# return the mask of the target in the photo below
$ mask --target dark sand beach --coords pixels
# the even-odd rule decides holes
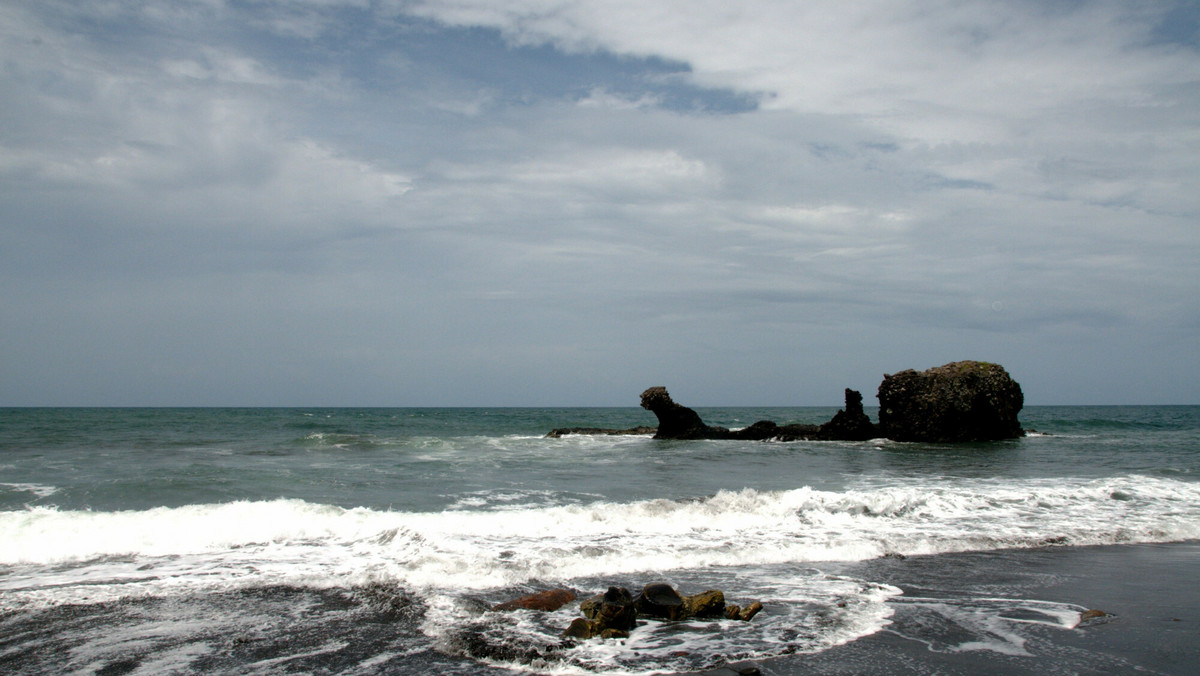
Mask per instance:
[[[879,560],[840,565],[835,570],[901,587],[905,595],[894,600],[893,624],[882,631],[820,653],[757,663],[763,673],[784,675],[917,674],[1195,674],[1200,667],[1200,586],[1195,583],[1200,567],[1200,542],[1007,550]],[[1030,621],[1020,615],[1021,600],[1101,610],[1108,616],[1083,622],[1072,628]],[[999,620],[993,612],[971,613],[971,609],[1003,607],[1007,600],[1012,621]]]

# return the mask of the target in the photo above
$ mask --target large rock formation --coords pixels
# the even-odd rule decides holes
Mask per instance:
[[[721,439],[789,441],[804,440],[842,440],[861,441],[878,436],[876,427],[864,413],[861,394],[851,389],[845,389],[846,407],[838,412],[831,421],[819,426],[804,424],[779,425],[771,421],[759,421],[743,429],[735,430],[705,424],[695,411],[674,402],[665,387],[657,386],[645,390],[641,396],[641,406],[655,413],[659,423],[654,439]],[[562,432],[556,429],[552,434]]]
[[[818,438],[828,440],[864,441],[880,436],[877,427],[864,412],[861,393],[851,389],[845,388],[845,408],[838,411],[830,421],[820,426],[818,433]]]
[[[729,430],[722,428],[713,428],[706,425],[695,411],[673,401],[665,387],[655,386],[647,389],[641,395],[641,407],[654,413],[659,423],[654,439],[697,439],[718,438],[728,434]]]
[[[862,441],[882,437],[898,441],[943,442],[987,441],[1015,438],[1024,434],[1017,417],[1023,405],[1023,397],[1020,387],[1001,366],[984,362],[961,361],[934,368],[921,373],[911,370],[885,376],[878,390],[880,405],[879,424],[872,423],[864,411],[861,393],[851,389],[845,389],[845,407],[823,425],[799,424],[779,425],[766,419],[739,430],[707,425],[695,411],[673,401],[664,386],[650,387],[641,394],[641,406],[655,414],[659,422],[658,428],[641,427],[619,430],[591,428],[558,428],[546,436],[558,437],[570,434],[653,434],[655,439],[695,440],[700,439],[767,440],[785,441],[814,440]]]
[[[880,405],[879,426],[884,436],[895,441],[949,442],[988,441],[1021,437],[1024,433],[1018,421],[1018,415],[1023,405],[1023,395],[1020,387],[1001,366],[985,362],[963,361],[951,363],[922,372],[908,370],[885,377],[878,389]]]

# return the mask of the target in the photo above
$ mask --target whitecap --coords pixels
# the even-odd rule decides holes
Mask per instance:
[[[59,491],[58,487],[29,483],[0,483],[0,488],[11,490],[15,492],[21,492],[32,493],[38,498],[45,498]]]
[[[464,495],[453,511],[397,512],[316,504],[297,500],[243,502],[115,512],[73,511],[42,507],[0,513],[0,564],[28,567],[27,573],[8,575],[2,586],[45,587],[111,580],[114,585],[141,584],[152,574],[160,585],[271,583],[341,585],[383,580],[423,589],[484,590],[512,587],[536,580],[568,580],[726,567],[790,565],[824,561],[856,561],[897,554],[906,556],[1029,547],[1175,541],[1200,538],[1200,484],[1167,478],[1132,476],[1102,479],[1010,480],[914,479],[876,487],[865,482],[850,490],[724,491],[695,500],[592,501],[540,491]]]

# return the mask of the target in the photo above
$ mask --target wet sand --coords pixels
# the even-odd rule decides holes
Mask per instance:
[[[905,590],[894,602],[893,624],[883,631],[815,655],[799,655],[754,664],[765,674],[792,675],[957,674],[1196,674],[1200,666],[1200,542],[1092,547],[1054,547],[881,560],[819,567],[826,570],[891,584]],[[1060,611],[1101,610],[1105,616],[1075,624],[1074,618],[1062,618],[1061,624],[1025,612],[1024,607],[1042,607]]]

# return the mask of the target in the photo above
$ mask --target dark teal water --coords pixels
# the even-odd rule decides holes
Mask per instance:
[[[102,510],[141,509],[244,500],[291,498],[346,507],[437,511],[478,492],[538,489],[572,495],[601,495],[625,500],[706,495],[724,489],[784,490],[805,485],[838,491],[863,476],[934,476],[1039,478],[1112,476],[1126,474],[1186,478],[1200,475],[1200,407],[1036,407],[1024,410],[1023,424],[1050,435],[994,444],[923,446],[882,442],[868,445],[826,443],[662,442],[645,439],[541,439],[550,428],[575,425],[619,427],[654,424],[653,416],[640,409],[0,409],[0,511],[28,506]],[[784,422],[822,422],[837,410],[829,408],[700,409],[708,422],[737,428],[763,418]],[[658,476],[663,466],[672,466],[672,479]]]
[[[1029,407],[1021,422],[1038,433],[1010,442],[958,445],[827,442],[656,441],[647,437],[543,437],[553,427],[582,426],[624,428],[655,423],[642,409],[0,409],[0,634],[0,670],[31,674],[94,670],[197,673],[487,671],[486,646],[521,646],[507,666],[538,672],[658,673],[711,667],[733,657],[769,661],[793,653],[817,654],[883,631],[929,625],[929,645],[1010,654],[1028,631],[1075,633],[1081,607],[1067,599],[1000,598],[986,578],[964,579],[951,591],[962,607],[951,612],[943,602],[923,604],[874,562],[930,560],[950,565],[962,555],[1191,542],[1200,537],[1200,407]],[[693,629],[652,625],[631,643],[557,647],[557,635],[578,609],[532,618],[480,613],[480,605],[536,588],[561,585],[589,593],[615,583],[632,587],[662,579],[692,591],[721,587],[732,600],[762,599],[768,608],[754,623]],[[737,428],[759,420],[817,423],[830,419],[834,408],[698,408],[707,423]]]

